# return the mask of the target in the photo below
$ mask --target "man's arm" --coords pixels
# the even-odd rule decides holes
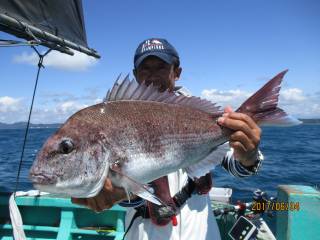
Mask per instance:
[[[237,177],[241,177],[239,178],[251,176],[257,174],[257,173],[260,168],[262,163],[263,157],[263,156],[259,149],[258,152],[256,164],[251,167],[247,167],[242,165],[239,161],[234,158],[233,149],[230,149],[223,158],[221,165],[224,169],[234,176]]]
[[[232,150],[228,152],[222,162],[222,166],[228,171],[235,176],[241,177],[248,176],[255,174],[258,170],[261,164],[263,157],[261,153],[258,148],[260,141],[261,134],[261,130],[257,124],[247,115],[242,113],[233,112],[231,108],[227,107],[224,111],[225,112],[222,117],[218,119],[218,123],[223,126],[234,130],[235,132],[230,136],[229,145],[231,146]]]
[[[102,189],[97,196],[90,198],[72,198],[73,203],[85,206],[97,212],[101,212],[105,209],[109,209],[110,208],[115,204],[123,200],[127,199],[127,197],[126,193],[124,189],[119,187],[113,186],[111,180],[107,178],[104,185]]]

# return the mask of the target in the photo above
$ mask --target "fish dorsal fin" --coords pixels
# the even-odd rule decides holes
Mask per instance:
[[[139,84],[134,80],[129,80],[129,74],[121,81],[120,74],[116,81],[111,90],[109,90],[103,102],[119,101],[124,100],[134,100],[145,101],[160,102],[170,104],[175,104],[192,108],[200,110],[206,112],[215,116],[219,116],[223,113],[218,105],[207,100],[192,96],[177,95],[175,92],[171,92],[168,90],[161,92],[159,91],[158,87],[151,84],[148,86],[144,83]]]

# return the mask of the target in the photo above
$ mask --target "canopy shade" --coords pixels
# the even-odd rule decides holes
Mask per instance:
[[[41,40],[41,44],[51,48],[58,48],[58,50],[65,48],[69,48],[74,49],[95,57],[100,57],[97,52],[93,49],[88,48],[81,0],[0,0],[0,30],[7,32],[16,36],[27,40],[31,40],[35,38]]]

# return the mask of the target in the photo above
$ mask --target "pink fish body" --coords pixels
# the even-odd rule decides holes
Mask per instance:
[[[140,85],[126,78],[122,83],[116,82],[112,90],[108,92],[106,100],[102,103],[83,109],[71,116],[57,132],[47,140],[37,157],[30,172],[30,177],[36,188],[45,191],[63,194],[74,197],[91,197],[97,195],[101,189],[106,178],[110,178],[114,184],[153,202],[159,204],[159,200],[152,193],[146,183],[183,168],[192,176],[197,176],[193,170],[201,168],[197,174],[204,174],[222,161],[212,157],[218,146],[227,142],[232,131],[218,125],[216,121],[222,113],[219,107],[208,101],[193,97],[179,96],[169,92],[159,92],[155,86]],[[259,123],[264,123],[293,125],[299,123],[284,113],[277,105],[281,81],[286,71],[279,74],[244,103],[237,111],[246,113]]]

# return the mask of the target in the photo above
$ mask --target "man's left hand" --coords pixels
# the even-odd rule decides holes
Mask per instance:
[[[223,116],[218,119],[218,123],[223,126],[227,128],[231,129],[235,131],[230,137],[229,144],[234,150],[234,155],[236,159],[240,161],[242,165],[249,167],[254,165],[257,159],[258,147],[260,142],[261,132],[262,132],[258,125],[253,121],[251,117],[243,113],[233,112],[230,107],[225,107]]]

